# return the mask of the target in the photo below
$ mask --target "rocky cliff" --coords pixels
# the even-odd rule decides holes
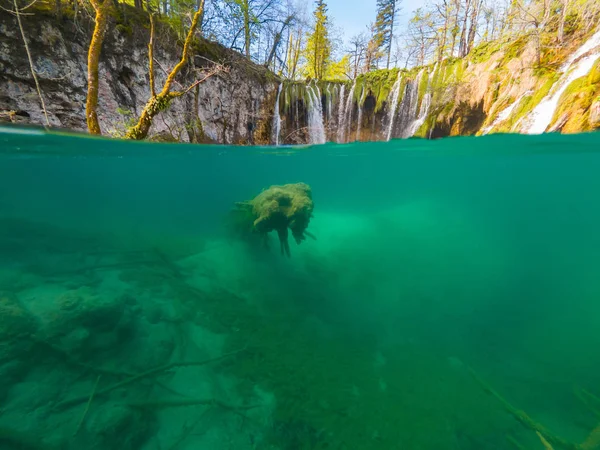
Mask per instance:
[[[282,81],[263,67],[255,65],[237,53],[205,40],[196,42],[191,65],[179,79],[181,87],[192,84],[215,61],[228,67],[230,71],[210,78],[184,97],[174,101],[168,110],[155,119],[151,134],[152,139],[245,144],[290,144],[384,140],[417,136],[429,138],[502,132],[540,133],[546,131],[578,132],[600,127],[600,31],[591,30],[572,30],[560,48],[549,45],[538,49],[533,38],[523,37],[485,43],[474,49],[467,58],[445,60],[432,65],[405,70],[396,69],[376,71],[360,76],[353,82]],[[68,19],[58,21],[48,13],[39,11],[23,18],[52,126],[85,130],[86,53],[91,33],[91,22]],[[114,16],[102,53],[99,113],[103,132],[119,137],[130,121],[140,113],[149,96],[147,43],[149,34],[143,18],[125,20]],[[42,124],[43,116],[15,18],[0,11],[0,111],[13,111],[13,120]],[[156,76],[159,87],[180,56],[180,39],[164,24],[156,37]]]
[[[262,109],[269,101],[272,107],[277,86],[275,77],[265,69],[250,63],[240,55],[215,43],[201,40],[194,45],[192,63],[178,78],[177,90],[190,85],[215,61],[226,66],[229,70],[208,79],[183,97],[174,100],[167,111],[156,118],[150,133],[154,139],[203,142],[242,143],[264,142],[265,123],[271,124],[272,111]],[[23,22],[51,125],[57,127],[79,130],[86,130],[85,107],[87,83],[87,50],[91,37],[92,25],[91,20],[67,18],[59,21],[50,13],[38,10],[31,15],[22,16]],[[121,136],[127,125],[139,115],[150,95],[148,68],[148,50],[149,28],[143,18],[130,17],[126,20],[121,13],[112,18],[101,54],[98,114],[103,135]],[[17,122],[41,124],[45,121],[15,16],[0,11],[0,110]],[[181,58],[181,42],[171,29],[164,25],[157,28],[155,48],[155,76],[158,89],[162,86],[167,74]]]

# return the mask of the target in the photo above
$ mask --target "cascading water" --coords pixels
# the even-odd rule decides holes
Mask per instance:
[[[332,114],[332,95],[331,86],[327,85],[326,89],[327,107],[326,115],[328,124],[331,122]]]
[[[356,141],[360,141],[360,135],[362,122],[363,112],[363,103],[365,99],[364,97],[365,95],[365,88],[363,85],[363,87],[360,98],[359,97],[358,108],[358,118],[356,134]]]
[[[414,136],[415,134],[423,124],[425,121],[429,112],[429,109],[431,105],[432,96],[430,90],[431,85],[433,76],[433,71],[429,76],[428,82],[426,87],[426,91],[423,95],[421,103],[416,118],[410,126],[409,135],[408,137]],[[415,103],[418,103],[418,88],[420,84],[423,72],[421,71],[418,76],[416,81],[417,87],[417,98]]]
[[[540,134],[546,131],[552,120],[558,106],[559,100],[562,95],[573,81],[589,73],[597,59],[600,57],[600,51],[596,51],[581,59],[582,56],[600,45],[600,30],[599,30],[589,39],[574,53],[570,56],[561,68],[562,76],[552,87],[549,94],[536,106],[527,119],[527,124],[523,132],[530,134]]]
[[[326,141],[326,137],[323,120],[323,115],[320,91],[317,86],[307,86],[306,89],[308,100],[308,130],[309,140],[311,144],[324,144]]]
[[[483,129],[481,134],[485,135],[492,131],[495,127],[509,118],[513,111],[520,103],[523,98],[527,95],[531,95],[532,91],[528,91],[523,94],[519,96],[516,100],[507,107],[501,111],[493,122],[488,126]]]
[[[415,134],[423,124],[425,121],[429,112],[429,109],[431,105],[431,101],[432,97],[430,91],[424,94],[422,101],[420,109],[419,114],[416,120],[412,123],[410,131],[410,136],[414,136]]]
[[[284,83],[280,83],[279,86],[275,104],[273,117],[272,132],[272,140],[277,147],[279,144],[279,140],[281,129],[280,103],[280,98],[282,90],[283,84]]]
[[[344,138],[344,106],[345,84],[341,85],[341,89],[338,101],[339,103],[338,109],[337,132],[337,142],[343,142]]]
[[[397,109],[401,86],[402,76],[402,72],[399,72],[396,81],[393,86],[391,97],[392,99],[390,104],[391,108],[389,118],[388,117],[389,122],[387,134],[387,142],[391,139],[393,129],[395,121],[395,117]]]
[[[422,74],[422,70],[418,75],[416,79],[407,82],[404,95],[399,107],[398,120],[396,128],[398,130],[397,135],[402,138],[407,138],[411,136],[411,133],[413,124],[417,119],[418,95],[418,88]]]
[[[341,139],[338,140],[341,142],[346,142],[350,129],[353,103],[353,99],[356,87],[357,80],[355,80],[348,96],[345,107],[345,111],[343,120],[343,124],[340,128],[339,132],[341,132]]]

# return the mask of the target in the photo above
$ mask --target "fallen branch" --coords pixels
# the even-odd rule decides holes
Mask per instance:
[[[126,386],[142,379],[168,371],[172,369],[181,367],[202,366],[214,362],[219,361],[238,354],[245,350],[245,348],[203,361],[179,362],[171,363],[151,369],[128,378],[122,381],[97,391],[96,396],[101,396],[120,388]],[[82,396],[60,402],[55,405],[55,409],[60,410],[79,404],[87,400],[89,396]]]
[[[97,389],[97,387],[101,377],[101,375],[100,374],[97,378],[96,382],[91,393],[85,409],[80,420],[74,433],[73,432],[73,436],[77,435],[80,429],[89,410],[90,406],[92,402]]]
[[[523,411],[519,410],[513,406],[497,392],[493,390],[490,386],[479,377],[472,368],[468,367],[468,370],[472,376],[483,389],[487,393],[491,395],[500,401],[506,411],[525,427],[533,431],[538,433],[538,435],[544,438],[547,443],[569,450],[582,450],[583,446],[569,442],[553,434],[542,425],[536,422]],[[586,450],[591,450],[591,448],[587,448]]]

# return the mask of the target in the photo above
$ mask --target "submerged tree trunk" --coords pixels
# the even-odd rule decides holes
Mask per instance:
[[[108,23],[108,18],[111,5],[111,0],[104,0],[101,4],[99,0],[90,0],[95,12],[95,25],[90,45],[88,51],[88,88],[86,104],[86,117],[88,129],[91,134],[101,134],[101,131],[97,115],[98,93],[98,80],[99,60],[103,43]]]

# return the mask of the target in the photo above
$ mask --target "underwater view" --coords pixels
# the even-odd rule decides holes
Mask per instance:
[[[512,135],[286,147],[205,146],[121,141],[4,125],[0,130],[0,399],[0,448],[5,449],[320,449],[600,449],[600,212],[600,133]]]

